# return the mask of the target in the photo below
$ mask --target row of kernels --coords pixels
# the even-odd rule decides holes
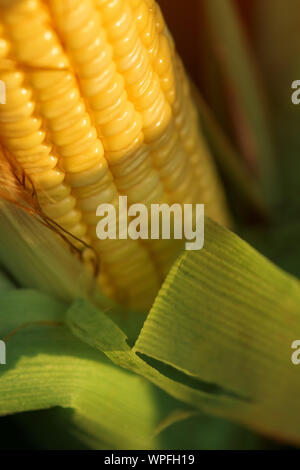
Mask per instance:
[[[64,30],[63,25],[61,31],[72,57],[73,63],[79,76],[81,88],[89,104],[89,107],[104,145],[105,151],[118,186],[122,186],[122,172],[126,167],[127,156],[137,149],[142,145],[143,139],[141,118],[128,99],[123,78],[117,71],[115,64],[111,59],[111,45],[107,42],[106,33],[100,24],[100,16],[93,10],[91,2],[86,1],[87,7],[93,18],[99,25],[98,32],[91,37],[90,32],[95,30],[87,26],[92,24],[92,19],[89,14],[74,33],[70,21],[65,21],[70,29]],[[135,243],[130,240],[122,241],[122,250],[118,248],[119,244],[117,240],[101,241],[95,239],[95,225],[97,221],[94,208],[99,201],[99,196],[91,189],[78,188],[74,191],[80,198],[79,205],[84,208],[84,219],[88,224],[88,231],[109,275],[113,280],[119,291],[126,287],[128,297],[133,297],[134,293],[147,291],[147,277],[151,278],[151,283],[157,287],[157,277],[148,252],[139,243]],[[143,285],[132,282],[132,276],[135,271],[140,272],[141,264],[145,264],[148,274],[143,275]],[[142,197],[135,185],[134,173],[131,178],[131,185],[132,195],[128,189],[128,198],[137,201]],[[104,189],[106,193],[105,202],[112,201],[117,211],[118,203],[110,200],[118,195],[111,191],[112,187],[108,184]],[[59,14],[58,7],[53,1],[55,19]],[[67,41],[71,32],[76,36],[76,40]],[[88,42],[83,36],[86,31],[90,37]],[[120,262],[123,266],[120,272]],[[82,57],[89,57],[83,61]],[[77,8],[75,3],[73,11]]]
[[[60,21],[62,10],[61,5],[56,1],[51,2],[55,16],[61,28],[61,32],[71,53],[81,81],[81,87],[88,100],[89,104],[94,115],[95,121],[107,152],[121,150],[136,140],[141,132],[141,122],[137,113],[132,108],[131,104],[127,99],[126,94],[122,94],[124,88],[122,85],[122,80],[118,76],[114,62],[112,60],[111,47],[107,40],[105,31],[102,27],[99,13],[94,7],[91,1],[87,0],[84,3],[88,12],[84,21],[77,25],[73,25],[73,17],[67,12],[64,16],[63,25]],[[91,72],[92,76],[87,76],[86,69],[89,64],[93,65],[93,60],[88,60],[84,64],[78,59],[78,55],[85,56],[85,49],[90,44],[98,44],[97,60],[99,61],[93,73],[91,66]],[[111,115],[107,115],[107,121],[104,120],[103,109],[101,109],[102,103],[106,101],[105,109],[115,105],[116,94],[120,93],[118,98],[122,97],[119,103],[119,107],[115,108],[115,114]],[[82,5],[74,3],[72,14],[79,8],[82,8]],[[94,23],[97,27],[91,27]],[[114,92],[106,93],[112,90]],[[117,81],[117,88],[115,85]]]
[[[51,146],[46,143],[45,134],[41,127],[42,121],[33,114],[27,118],[19,120],[19,112],[18,103],[16,100],[13,107],[9,109],[9,121],[6,106],[0,108],[0,120],[3,124],[0,131],[3,142],[7,148],[22,167],[32,179],[38,189],[38,198],[43,211],[47,216],[52,218],[66,229],[71,229],[73,235],[78,236],[83,236],[86,231],[85,226],[80,223],[81,217],[80,213],[75,210],[76,200],[70,193],[70,188],[64,183],[65,175],[57,166],[58,159],[52,152]],[[16,128],[23,128],[24,135],[21,139],[17,134],[13,134]],[[11,91],[11,84],[7,73],[5,78],[9,88]],[[10,102],[10,93],[8,92],[7,101]],[[47,190],[47,196],[45,196],[45,190]],[[10,138],[9,134],[15,136]],[[22,101],[21,106],[25,103]]]

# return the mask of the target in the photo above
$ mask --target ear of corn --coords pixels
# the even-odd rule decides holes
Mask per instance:
[[[105,201],[117,207],[119,194],[127,195],[129,203],[205,203],[207,215],[225,225],[228,220],[226,205],[214,166],[198,128],[197,113],[192,101],[187,78],[157,3],[149,0],[12,0],[8,3],[0,0],[1,15],[0,30],[0,79],[5,82],[7,89],[7,104],[0,106],[0,133],[1,145],[6,148],[33,181],[42,211],[71,234],[92,245],[101,258],[101,283],[110,286],[111,294],[120,301],[136,308],[145,308],[149,306],[178,249],[178,244],[173,241],[107,240],[101,241],[96,238],[96,207]]]

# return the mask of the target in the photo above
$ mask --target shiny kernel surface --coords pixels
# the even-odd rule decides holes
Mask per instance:
[[[152,0],[12,0],[0,3],[0,79],[5,82],[7,89],[7,104],[0,107],[0,143],[18,162],[34,183],[42,210],[72,235],[91,243],[101,259],[101,270],[99,281],[103,289],[119,301],[131,307],[143,310],[149,308],[160,285],[180,247],[179,242],[158,240],[145,242],[129,240],[99,240],[96,236],[96,209],[100,203],[111,203],[118,209],[118,195],[127,195],[129,203],[206,203],[206,213],[224,225],[227,221],[226,203],[214,166],[200,131],[186,76],[158,5]]]

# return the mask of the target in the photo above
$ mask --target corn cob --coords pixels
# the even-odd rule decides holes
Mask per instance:
[[[158,5],[150,0],[14,0],[8,2],[0,1],[0,79],[7,85],[7,104],[0,107],[0,137],[2,145],[9,151],[33,182],[43,212],[71,234],[92,245],[101,258],[101,283],[111,286],[111,294],[119,301],[136,308],[148,308],[178,249],[178,244],[173,241],[98,240],[96,236],[96,208],[100,203],[109,202],[117,208],[119,194],[127,195],[129,203],[205,203],[206,214],[225,225],[228,220],[226,205],[214,166],[198,128],[197,114],[190,95],[189,84]]]

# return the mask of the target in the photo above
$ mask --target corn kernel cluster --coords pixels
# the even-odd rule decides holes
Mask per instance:
[[[205,203],[206,214],[223,224],[227,221],[226,205],[214,166],[198,128],[197,112],[191,98],[188,81],[159,7],[154,0],[18,0],[0,1],[0,80],[5,82],[7,89],[7,104],[0,106],[0,142],[14,157],[34,183],[43,212],[70,233],[92,245],[102,261],[100,282],[110,287],[111,295],[121,302],[137,308],[145,308],[149,306],[178,249],[176,243],[162,241],[98,240],[96,236],[96,207],[104,201],[117,206],[119,194],[127,195],[129,203]]]

